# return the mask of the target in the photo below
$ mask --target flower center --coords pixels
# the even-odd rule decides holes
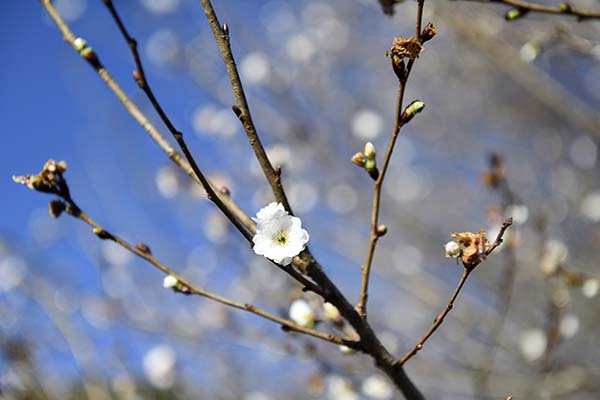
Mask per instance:
[[[287,242],[288,238],[288,234],[287,230],[279,230],[273,237],[273,239],[274,243],[280,246],[284,246]]]

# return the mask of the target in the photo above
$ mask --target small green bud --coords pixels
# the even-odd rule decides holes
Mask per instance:
[[[402,123],[404,124],[410,121],[414,116],[422,111],[425,107],[425,103],[419,100],[415,100],[407,106],[402,116]]]
[[[560,4],[560,10],[564,13],[570,13],[572,12],[572,8],[571,4],[564,2]]]
[[[528,13],[529,10],[522,8],[514,8],[509,10],[508,10],[505,15],[505,19],[508,21],[512,21],[520,18],[524,16]]]

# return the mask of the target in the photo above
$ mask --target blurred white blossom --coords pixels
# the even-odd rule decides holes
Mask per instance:
[[[327,393],[328,399],[333,400],[359,400],[359,396],[354,390],[349,380],[345,378],[338,375],[330,375],[327,379]]]
[[[8,256],[0,261],[0,292],[7,292],[21,284],[27,272],[27,266],[24,260],[15,256]]]
[[[351,129],[354,136],[359,139],[366,140],[373,140],[379,136],[383,128],[383,119],[381,115],[373,110],[367,109],[363,109],[356,112],[352,118],[351,123]]]
[[[174,384],[175,376],[174,369],[176,361],[176,355],[174,350],[168,345],[160,345],[151,349],[144,355],[143,362],[143,368],[145,375],[151,384],[156,387],[162,389],[168,389]]]
[[[261,52],[251,52],[240,62],[240,73],[244,83],[251,84],[259,84],[268,81],[270,70],[270,64],[266,55]]]
[[[579,321],[579,317],[576,315],[571,313],[565,315],[560,322],[559,329],[561,336],[567,339],[571,338],[578,332],[580,324]]]
[[[152,13],[160,15],[172,13],[177,10],[179,6],[180,0],[141,0],[142,5],[148,10]]]
[[[594,298],[598,293],[600,289],[600,282],[596,279],[587,279],[583,284],[581,288],[583,295],[588,298]]]
[[[310,305],[306,301],[301,299],[296,299],[291,305],[289,311],[289,315],[290,319],[299,325],[306,327],[313,327],[316,319],[316,315],[314,311]]]
[[[531,329],[522,333],[519,343],[520,351],[523,356],[527,361],[532,362],[538,359],[545,353],[547,346],[547,339],[546,335],[544,331],[540,329]]]
[[[163,287],[166,288],[172,288],[176,286],[178,282],[177,278],[171,275],[167,275],[163,280]]]
[[[378,375],[372,375],[363,381],[361,388],[362,393],[367,396],[374,399],[384,400],[391,399],[394,393],[394,389],[386,379]]]
[[[546,243],[545,250],[542,256],[540,263],[540,267],[543,273],[547,275],[551,275],[555,273],[559,265],[566,260],[568,254],[568,250],[565,244],[560,241],[555,239],[551,239]]]

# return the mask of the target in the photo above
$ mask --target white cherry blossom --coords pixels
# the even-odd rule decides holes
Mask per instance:
[[[290,264],[293,257],[299,254],[304,248],[309,239],[307,231],[302,229],[301,218],[290,216],[281,203],[272,202],[257,213],[255,220],[257,224],[256,233],[253,239],[255,253],[272,260],[277,263],[285,266]]]

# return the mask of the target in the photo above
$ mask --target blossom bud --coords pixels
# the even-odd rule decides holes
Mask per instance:
[[[388,229],[386,225],[381,224],[377,226],[376,231],[377,236],[380,237],[384,236],[387,233]]]
[[[425,104],[421,101],[417,100],[415,100],[407,106],[402,116],[402,123],[405,124],[409,122],[415,115],[419,113],[425,108]]]
[[[49,215],[53,218],[58,218],[66,208],[66,204],[61,200],[55,199],[57,200],[53,200],[48,203],[49,209]]]
[[[369,159],[374,159],[376,155],[375,147],[374,146],[371,142],[367,142],[365,145],[364,150],[364,155]]]
[[[151,250],[147,244],[140,242],[138,243],[137,243],[135,247],[142,252],[146,254],[151,255]]]
[[[341,322],[341,315],[338,309],[333,305],[330,303],[326,302],[323,304],[323,308],[324,316],[327,320],[337,323]]]
[[[437,31],[436,27],[431,23],[428,23],[423,30],[421,34],[421,40],[423,43],[428,41],[430,40],[436,35]]]
[[[177,278],[171,275],[168,275],[164,278],[163,283],[163,287],[166,288],[175,288],[178,284],[179,282]]]
[[[87,43],[86,40],[80,37],[79,37],[74,40],[73,44],[76,50],[81,53],[83,49],[87,47]]]
[[[138,70],[134,70],[132,74],[134,79],[134,80],[138,86],[138,87],[143,88],[144,88],[145,85],[144,80],[141,74]]]
[[[459,244],[457,242],[453,241],[449,241],[444,245],[445,251],[445,256],[448,258],[455,258],[460,256],[461,254],[461,248]]]
[[[299,325],[310,328],[314,327],[316,320],[316,316],[313,310],[309,304],[305,300],[299,299],[293,302],[290,307],[289,312],[290,319]]]
[[[366,159],[364,154],[360,152],[354,154],[351,160],[354,164],[358,166],[363,167],[365,166]]]

